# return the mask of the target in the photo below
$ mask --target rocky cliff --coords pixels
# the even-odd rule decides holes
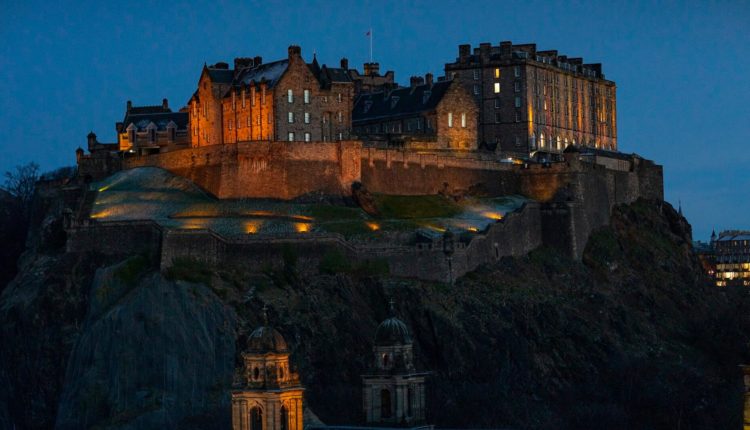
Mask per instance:
[[[442,427],[543,429],[586,428],[714,429],[740,426],[742,382],[736,364],[750,361],[747,352],[750,302],[745,291],[711,289],[690,246],[690,225],[667,204],[648,200],[616,208],[610,226],[593,234],[579,263],[547,249],[539,249],[522,258],[506,258],[460,278],[454,286],[364,275],[335,264],[315,276],[302,275],[292,249],[285,256],[285,269],[258,273],[233,272],[185,261],[160,274],[149,255],[110,257],[88,254],[64,254],[61,239],[60,208],[53,192],[45,196],[17,275],[0,294],[0,425],[4,428],[229,428],[229,389],[245,337],[260,321],[259,310],[268,303],[272,320],[289,342],[306,389],[306,404],[327,424],[359,423],[361,403],[359,375],[368,368],[374,330],[387,313],[388,298],[394,297],[398,312],[414,333],[418,367],[432,372],[429,395],[430,421]]]

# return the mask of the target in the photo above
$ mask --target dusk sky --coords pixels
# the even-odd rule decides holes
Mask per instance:
[[[680,199],[684,213],[693,226],[695,239],[707,240],[712,229],[750,228],[750,1],[673,3],[601,2],[550,3],[540,2],[398,2],[380,1],[349,3],[329,0],[317,2],[108,2],[55,2],[3,1],[0,17],[0,143],[0,172],[34,160],[46,170],[75,163],[74,149],[85,146],[86,133],[93,130],[102,142],[115,142],[114,122],[122,120],[127,99],[138,105],[157,105],[166,96],[174,110],[183,106],[194,91],[203,63],[232,62],[233,57],[261,55],[266,62],[287,57],[287,45],[300,44],[304,58],[310,62],[314,50],[320,62],[337,65],[342,56],[359,69],[369,56],[368,29],[373,30],[374,60],[381,64],[381,72],[393,69],[400,84],[408,84],[409,75],[442,74],[444,63],[454,61],[458,44],[488,42],[536,43],[539,49],[555,49],[565,55],[602,63],[605,76],[617,83],[618,141],[621,152],[634,152],[664,165],[665,198],[676,206]]]

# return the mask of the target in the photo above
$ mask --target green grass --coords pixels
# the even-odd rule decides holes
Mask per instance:
[[[194,283],[198,283],[206,285],[210,285],[210,282],[212,273],[207,264],[196,259],[183,257],[180,257],[173,260],[172,265],[166,270],[165,277],[171,281],[181,280]]]
[[[144,255],[138,255],[128,259],[119,267],[115,271],[114,275],[128,285],[133,285],[138,278],[149,268],[149,260]]]
[[[411,196],[405,196],[383,195],[378,194],[374,196],[376,204],[383,218],[407,219],[422,218],[447,218],[455,216],[462,212],[462,208],[457,204],[443,196],[437,195]]]

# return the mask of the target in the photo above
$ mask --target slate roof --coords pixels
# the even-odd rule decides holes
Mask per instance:
[[[750,232],[743,231],[741,232],[734,232],[730,233],[722,232],[720,236],[716,241],[731,241],[750,240]]]
[[[208,67],[208,72],[209,76],[213,82],[218,83],[231,83],[234,78],[234,71],[229,69],[220,69]]]
[[[364,94],[358,97],[353,108],[353,122],[374,120],[387,118],[404,117],[434,110],[442,99],[453,81],[448,80],[435,82],[431,85],[425,84],[414,87],[405,87],[383,92]]]
[[[264,79],[269,89],[270,88],[274,87],[287,69],[290,61],[286,59],[268,63],[262,64],[258,66],[245,68],[238,72],[236,78],[233,82],[234,85],[238,85],[242,84],[246,85],[251,82],[259,83]]]
[[[132,123],[137,127],[137,131],[145,131],[150,123],[153,122],[159,131],[165,131],[170,121],[173,121],[177,126],[176,130],[187,130],[189,121],[189,114],[186,112],[165,112],[151,113],[133,114],[133,109],[131,109],[130,113],[126,114],[123,124],[126,128]]]
[[[329,82],[342,83],[353,82],[347,70],[340,68],[330,68],[324,65],[320,72],[320,78],[321,82]]]
[[[611,158],[629,161],[635,156],[641,158],[635,154],[628,154],[620,152],[597,148],[589,147],[576,147],[570,146],[566,149],[566,153],[569,148],[575,148],[580,152],[582,156],[595,156]]]

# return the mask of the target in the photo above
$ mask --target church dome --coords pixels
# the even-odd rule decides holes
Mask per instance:
[[[382,346],[403,345],[413,343],[406,324],[394,316],[392,316],[382,322],[376,330],[375,339],[375,345]]]
[[[289,351],[288,346],[282,335],[275,329],[269,326],[261,326],[252,332],[248,338],[247,343],[247,352],[256,353],[284,353]]]

